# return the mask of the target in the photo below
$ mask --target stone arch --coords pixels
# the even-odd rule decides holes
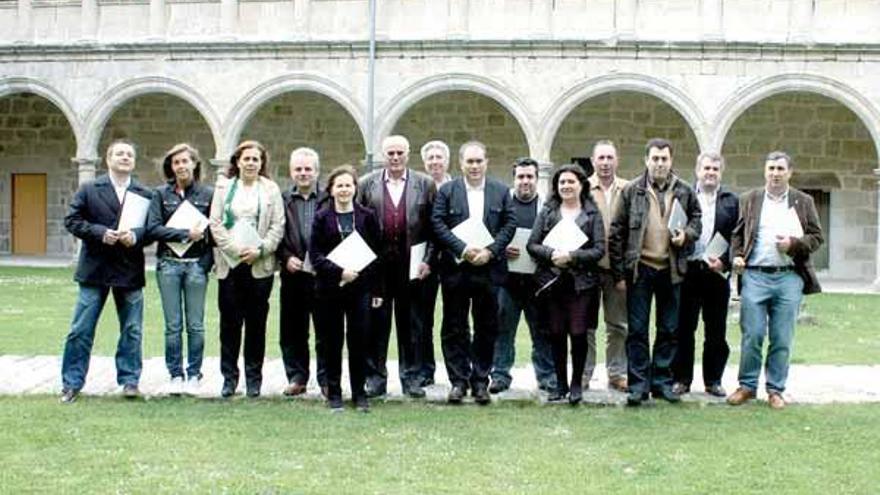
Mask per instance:
[[[115,111],[122,107],[125,103],[139,96],[158,93],[171,95],[180,98],[196,109],[207,125],[211,133],[215,150],[223,147],[223,137],[221,131],[220,121],[211,105],[204,97],[191,87],[175,79],[162,76],[149,76],[130,80],[117,85],[107,91],[97,99],[97,103],[89,113],[85,120],[87,129],[83,147],[79,156],[88,157],[98,157],[98,146],[106,125]]]
[[[718,108],[712,128],[714,132],[711,143],[713,149],[721,149],[727,135],[736,120],[747,110],[766,98],[782,93],[791,92],[805,92],[818,94],[833,99],[847,107],[858,116],[871,134],[878,156],[880,156],[880,111],[868,99],[846,84],[828,77],[814,74],[780,74],[757,80],[734,91]]]
[[[512,90],[487,77],[462,73],[451,73],[432,76],[415,82],[396,93],[378,113],[381,117],[376,126],[373,145],[374,152],[380,149],[382,139],[391,133],[398,121],[408,110],[419,102],[435,94],[454,91],[472,92],[487,97],[500,105],[514,118],[523,134],[528,148],[528,154],[534,157],[538,140],[533,120],[523,99]],[[411,143],[414,147],[419,143]]]
[[[49,85],[37,79],[26,77],[0,77],[0,98],[18,93],[32,93],[42,97],[50,102],[64,114],[74,136],[79,151],[83,142],[83,126],[82,122],[70,103],[64,95]]]
[[[583,80],[575,84],[566,91],[549,107],[541,121],[540,154],[541,159],[547,160],[558,130],[570,113],[587,100],[608,93],[626,91],[650,95],[671,106],[684,120],[694,134],[699,150],[705,149],[709,143],[709,135],[705,119],[699,107],[687,94],[677,87],[661,79],[641,74],[610,74]]]
[[[240,100],[236,104],[229,113],[224,125],[225,131],[225,146],[217,149],[218,156],[229,156],[232,152],[248,122],[263,104],[276,97],[285,93],[300,91],[307,91],[317,93],[329,98],[342,107],[354,120],[360,133],[362,141],[366,144],[365,131],[365,116],[361,106],[347,90],[329,78],[309,73],[295,73],[277,77],[264,82],[251,90]]]

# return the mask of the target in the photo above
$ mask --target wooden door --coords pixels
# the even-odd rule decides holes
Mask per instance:
[[[12,200],[13,206],[12,227],[12,254],[46,254],[47,208],[47,174],[13,174]]]

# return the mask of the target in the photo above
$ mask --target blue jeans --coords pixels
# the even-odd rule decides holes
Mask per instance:
[[[534,292],[526,293],[503,286],[498,290],[499,322],[499,331],[494,348],[493,367],[491,375],[493,381],[510,385],[512,379],[510,372],[515,360],[515,338],[521,316],[524,312],[532,342],[532,348],[531,359],[538,384],[553,390],[556,386],[556,381],[551,346],[546,330],[542,329]]]
[[[88,370],[97,322],[111,288],[104,286],[93,286],[81,284],[69,333],[66,338],[62,362],[62,384],[65,389],[78,390],[83,388]],[[120,332],[115,359],[117,371],[117,381],[119,385],[138,385],[142,367],[141,343],[143,314],[143,293],[141,288],[134,289],[112,288],[113,295],[120,326]]]
[[[182,362],[182,334],[185,314],[186,320],[187,346],[187,365],[186,376],[201,378],[201,370],[204,348],[204,318],[205,300],[208,277],[199,263],[191,262],[183,262],[172,259],[163,258],[157,264],[156,277],[161,298],[165,324],[165,356],[166,366],[171,377],[185,377]]]
[[[766,359],[766,388],[768,392],[784,392],[788,373],[790,356],[796,322],[802,297],[803,281],[799,275],[792,271],[776,273],[764,273],[754,270],[746,270],[742,281],[740,326],[742,331],[741,353],[739,375],[739,385],[752,391],[757,390],[762,361],[762,348],[765,334],[769,335],[769,347]]]
[[[672,284],[670,269],[658,270],[641,263],[638,266],[638,276],[635,281],[627,280],[628,332],[626,343],[628,363],[628,384],[631,393],[644,394],[672,389],[671,367],[677,347],[676,330],[678,323],[680,284]],[[650,317],[652,298],[657,302],[655,318],[656,332],[652,350],[650,346]]]

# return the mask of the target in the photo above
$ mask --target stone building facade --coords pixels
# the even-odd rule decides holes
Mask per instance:
[[[529,154],[550,167],[588,154],[591,142],[608,137],[619,144],[623,176],[634,176],[642,170],[643,143],[657,135],[674,140],[678,172],[689,179],[699,151],[720,150],[729,160],[724,181],[738,192],[762,184],[762,157],[774,148],[788,151],[796,161],[794,184],[816,197],[829,242],[818,260],[825,277],[871,281],[878,275],[878,150],[880,146],[880,33],[880,3],[867,0],[377,0],[374,112],[368,115],[368,0],[0,0],[0,253],[28,252],[17,240],[32,234],[30,211],[45,211],[42,253],[65,254],[76,248],[60,222],[76,184],[102,173],[101,157],[109,139],[126,136],[139,144],[138,175],[149,185],[162,181],[157,166],[164,151],[177,142],[191,141],[214,168],[223,166],[240,139],[259,139],[269,146],[274,174],[286,185],[286,157],[295,146],[309,145],[321,151],[324,170],[341,163],[363,164],[365,155],[393,131],[409,135],[415,149],[428,139],[445,139],[453,148],[474,137],[488,143],[491,173],[506,180],[512,159]]]

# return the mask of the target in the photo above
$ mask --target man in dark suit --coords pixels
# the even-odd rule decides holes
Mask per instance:
[[[288,384],[282,393],[287,396],[296,396],[305,392],[310,373],[309,342],[309,318],[315,319],[315,276],[307,258],[313,220],[327,194],[316,187],[321,164],[318,153],[311,148],[298,148],[291,153],[289,168],[290,176],[294,184],[291,189],[281,194],[285,210],[285,231],[276,253],[281,266],[280,313],[279,343]],[[326,396],[326,382],[324,358],[320,336],[316,332],[315,345],[317,364],[317,382]]]
[[[742,196],[740,202],[740,218],[734,231],[732,245],[733,267],[742,278],[740,323],[742,334],[738,389],[726,400],[730,405],[739,405],[755,397],[762,365],[763,341],[766,334],[770,340],[765,364],[766,386],[770,408],[783,409],[786,403],[782,395],[785,389],[796,322],[802,296],[820,292],[820,287],[809,257],[825,242],[813,199],[805,193],[788,186],[794,165],[790,156],[777,150],[766,157],[764,169],[766,183],[764,188],[752,190]]]
[[[426,289],[424,282],[430,273],[432,227],[430,217],[436,189],[430,177],[407,167],[410,150],[409,140],[399,134],[384,138],[382,145],[385,162],[384,168],[366,175],[359,181],[357,202],[375,211],[379,221],[381,231],[383,270],[382,276],[385,289],[384,305],[372,310],[368,337],[366,391],[369,397],[384,395],[387,387],[386,362],[393,310],[397,337],[399,372],[403,393],[415,398],[425,397],[421,382],[423,318],[434,316],[420,314]],[[414,279],[410,279],[410,266],[413,246],[422,245],[426,249],[419,253],[420,259],[412,261],[419,265]]]
[[[494,345],[498,329],[497,290],[504,283],[507,272],[505,249],[512,239],[516,229],[516,218],[508,187],[501,182],[486,176],[488,162],[485,145],[475,140],[462,145],[459,151],[459,158],[463,176],[444,184],[438,192],[433,208],[432,221],[438,244],[449,255],[442,258],[440,269],[443,292],[443,319],[441,329],[442,348],[451,386],[448,401],[454,404],[460,403],[469,387],[476,402],[482,405],[491,401],[488,389],[489,375],[492,365]],[[488,246],[469,244],[452,233],[452,229],[468,219],[481,221],[494,240]],[[468,322],[468,310],[471,303],[474,328],[472,343]]]
[[[125,201],[135,195],[149,200],[152,192],[131,177],[136,158],[134,144],[119,139],[108,146],[106,159],[108,174],[82,185],[74,196],[64,220],[67,230],[82,241],[75,279],[79,284],[79,293],[70,330],[67,336],[62,361],[62,403],[73,403],[85,383],[97,323],[108,294],[112,291],[120,324],[120,332],[116,355],[117,381],[126,397],[133,398],[139,396],[138,385],[142,367],[141,344],[143,313],[144,260],[145,230],[143,225],[120,231],[118,225]]]
[[[678,346],[672,366],[673,378],[673,392],[679,395],[690,392],[695,356],[695,335],[701,310],[704,326],[704,339],[702,359],[702,370],[704,390],[711,395],[723,398],[727,394],[720,383],[729,354],[729,349],[726,339],[726,321],[730,290],[729,278],[730,264],[729,248],[719,256],[715,253],[707,253],[706,248],[717,234],[729,243],[738,218],[739,207],[737,195],[720,185],[726,161],[719,153],[705,152],[698,157],[695,171],[697,180],[695,191],[700,205],[702,228],[700,236],[694,244],[694,251],[688,258],[688,267],[682,284],[679,323],[677,331]]]

